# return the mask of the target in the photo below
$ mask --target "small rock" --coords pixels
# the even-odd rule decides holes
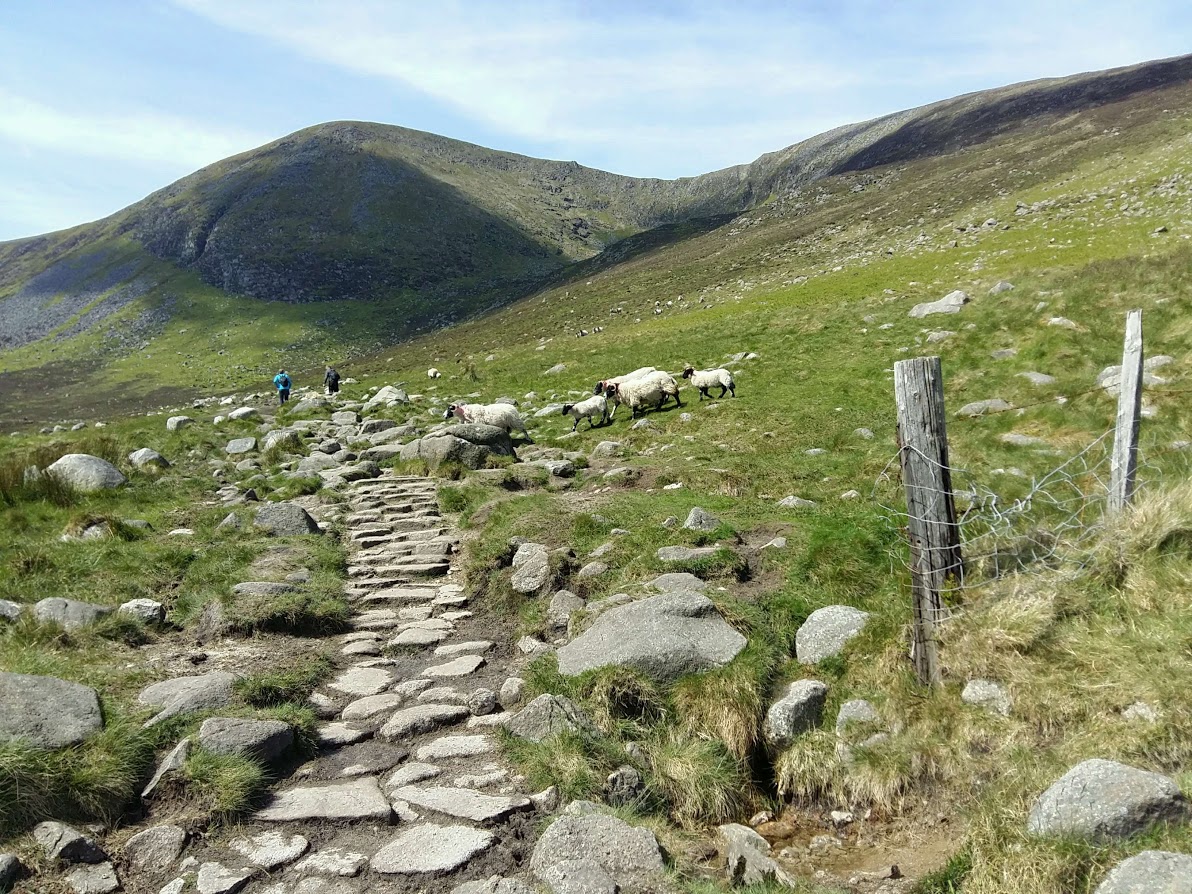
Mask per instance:
[[[608,776],[604,788],[605,799],[608,804],[614,807],[625,807],[636,803],[643,795],[645,791],[645,784],[640,774],[633,766],[623,765]]]
[[[81,863],[96,864],[107,860],[107,854],[91,839],[72,827],[60,822],[47,821],[39,824],[33,829],[33,837],[41,847],[46,857],[51,860],[61,860],[68,863]]]
[[[799,662],[806,665],[813,664],[838,654],[843,650],[848,641],[861,632],[869,618],[869,614],[853,607],[836,605],[824,607],[811,613],[796,633],[796,655]]]
[[[716,530],[721,524],[720,519],[709,513],[699,507],[694,507],[690,511],[683,525],[685,529],[708,532]]]
[[[826,685],[819,681],[811,680],[799,680],[790,684],[785,695],[770,706],[764,724],[764,734],[768,742],[780,748],[791,744],[798,735],[819,725],[828,690]]]
[[[174,825],[160,825],[145,830],[135,835],[126,842],[123,851],[124,860],[133,868],[139,871],[155,873],[161,873],[174,864],[180,856],[188,838],[186,830]]]
[[[961,697],[964,703],[981,707],[991,712],[1004,716],[1009,716],[1012,705],[1012,700],[1007,690],[1000,684],[992,681],[980,679],[972,679],[966,684]]]
[[[234,839],[228,844],[229,848],[244,857],[249,863],[266,871],[270,871],[299,859],[309,848],[309,841],[301,835],[285,836],[275,831],[268,831],[249,838],[243,837]]]
[[[110,861],[97,864],[79,867],[66,876],[67,883],[76,894],[111,894],[121,887],[113,865]]]
[[[234,894],[242,889],[252,877],[252,873],[246,870],[232,870],[216,862],[204,862],[199,869],[196,882],[198,894]]]

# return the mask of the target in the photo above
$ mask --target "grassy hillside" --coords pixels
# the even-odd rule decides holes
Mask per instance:
[[[1181,110],[1192,62],[1182,58],[1115,71],[1019,85],[957,98],[833,131],[732,169],[674,181],[628,179],[566,162],[540,161],[391,126],[345,122],[316,126],[195,173],[102,222],[0,246],[0,390],[26,397],[0,408],[0,418],[11,422],[102,413],[169,401],[183,394],[251,387],[278,365],[309,370],[370,355],[461,318],[482,315],[532,293],[520,311],[537,337],[632,319],[664,294],[674,302],[720,301],[725,290],[762,289],[832,275],[834,266],[880,268],[895,252],[919,257],[956,242],[962,257],[989,235],[952,229],[997,215],[1005,225],[1014,211],[1003,200],[1075,202],[1060,179],[1121,149],[1132,154],[1175,138],[1161,120]],[[1021,225],[1041,217],[1015,219],[1005,251],[1036,245]],[[856,296],[871,285],[851,271]],[[1091,256],[1115,250],[1101,244]]]

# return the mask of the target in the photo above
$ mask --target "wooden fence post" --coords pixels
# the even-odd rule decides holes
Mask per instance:
[[[1142,310],[1131,310],[1127,316],[1120,380],[1120,388],[1111,465],[1111,476],[1108,507],[1110,513],[1121,512],[1131,501],[1135,490],[1143,369]]]
[[[942,594],[950,578],[957,586],[963,582],[963,566],[948,455],[941,358],[925,357],[895,362],[894,373],[902,480],[906,494],[914,616],[913,659],[918,679],[922,685],[939,686],[942,682],[938,658],[937,625],[944,613]]]

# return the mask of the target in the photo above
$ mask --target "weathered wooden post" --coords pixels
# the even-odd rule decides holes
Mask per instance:
[[[906,494],[914,618],[913,659],[918,679],[924,685],[941,686],[936,627],[944,615],[942,594],[949,579],[958,586],[964,579],[958,526],[951,481],[946,430],[942,369],[940,357],[924,357],[895,362],[894,373],[902,479]]]
[[[1127,316],[1120,380],[1120,388],[1111,465],[1111,475],[1108,506],[1109,513],[1121,512],[1131,501],[1135,490],[1143,369],[1142,310],[1131,310]]]

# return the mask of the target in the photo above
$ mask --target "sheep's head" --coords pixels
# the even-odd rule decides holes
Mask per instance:
[[[608,384],[605,389],[605,394],[606,398],[615,398],[620,392],[620,384]]]
[[[606,388],[604,380],[596,382],[593,390],[593,394],[600,394]]]
[[[574,405],[568,404],[564,404],[561,411],[561,415],[568,415],[570,412]]]
[[[688,365],[682,370],[682,377],[685,379],[691,378],[695,372],[694,366]]]
[[[463,417],[463,405],[451,404],[444,413],[444,419],[449,419],[455,416]]]

